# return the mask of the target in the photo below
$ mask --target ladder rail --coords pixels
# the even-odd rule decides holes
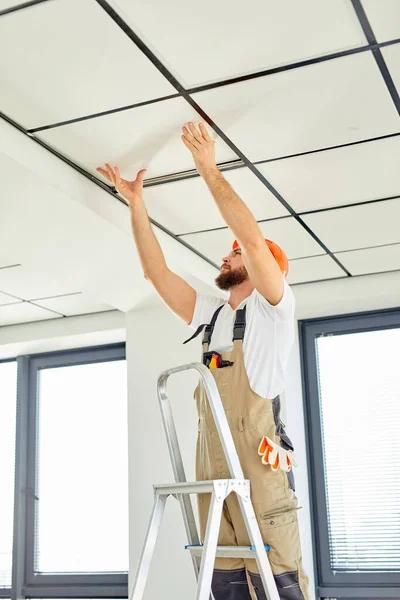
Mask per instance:
[[[186,483],[187,481],[173,416],[170,402],[167,393],[167,382],[169,377],[175,371],[171,369],[160,374],[157,383],[157,393],[162,419],[175,480],[178,483]],[[189,496],[185,494],[175,494],[180,504],[182,516],[187,537],[189,543],[194,545],[199,544],[200,540],[197,527],[192,504]],[[196,577],[198,578],[200,570],[201,558],[192,555],[191,557]]]
[[[201,558],[201,563],[196,596],[196,600],[207,600],[210,598],[213,574],[219,535],[223,506],[223,497],[218,497],[215,489],[211,496],[211,499],[204,543],[204,551]]]
[[[197,372],[202,379],[207,395],[227,463],[231,477],[234,479],[245,479],[225,412],[216,383],[208,368],[200,363],[188,363],[190,364],[180,366],[166,370],[160,374],[157,384],[157,391],[162,417],[173,468],[175,479],[178,482],[186,481],[186,477],[172,413],[170,402],[167,393],[167,382],[170,376],[177,373],[193,370]]]
[[[137,570],[133,584],[132,591],[129,595],[129,600],[141,600],[143,596],[154,552],[156,542],[159,532],[166,504],[168,498],[168,494],[161,494],[157,491],[155,498],[152,512],[146,535],[145,542],[142,549]]]
[[[167,392],[167,384],[170,377],[175,374],[187,371],[196,371],[202,379],[226,459],[230,473],[232,478],[244,480],[244,476],[236,449],[217,386],[214,379],[208,369],[202,364],[197,362],[171,368],[162,372],[159,376],[157,382],[157,393],[162,420],[166,438],[175,480],[178,483],[185,483],[187,480],[170,401]],[[198,545],[200,541],[198,530],[190,497],[185,494],[176,494],[180,504],[184,525],[189,545]],[[196,578],[199,580],[202,558],[193,554],[191,556]],[[214,598],[211,593],[210,598]]]

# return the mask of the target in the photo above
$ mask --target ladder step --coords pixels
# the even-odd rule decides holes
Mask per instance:
[[[216,557],[231,558],[254,558],[255,548],[254,546],[217,546]],[[191,552],[192,556],[202,556],[204,545],[188,545],[184,547]],[[266,551],[270,550],[270,545],[265,545],[264,547]]]
[[[211,480],[191,482],[177,482],[169,484],[157,484],[153,486],[155,492],[159,493],[160,495],[179,494],[190,494],[213,493],[216,484],[217,488],[221,485],[221,489],[225,489],[227,485],[236,486],[234,485],[245,486],[248,484],[248,480],[228,479],[221,479],[219,480]]]

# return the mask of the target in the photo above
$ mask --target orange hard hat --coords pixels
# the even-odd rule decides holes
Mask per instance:
[[[278,264],[281,270],[285,277],[286,277],[288,273],[289,267],[288,259],[284,251],[274,242],[265,238],[265,241]],[[232,246],[232,250],[233,250],[239,247],[237,240],[235,240]]]

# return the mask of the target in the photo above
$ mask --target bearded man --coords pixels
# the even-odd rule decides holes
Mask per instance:
[[[134,181],[122,180],[118,168],[108,165],[97,170],[110,181],[127,201],[130,207],[132,228],[144,274],[170,309],[196,332],[191,339],[204,330],[202,362],[209,367],[218,387],[245,477],[250,480],[251,497],[264,543],[270,546],[268,555],[281,600],[308,600],[308,579],[302,564],[297,515],[297,500],[292,469],[293,447],[280,418],[280,395],[284,388],[284,371],[294,339],[294,296],[286,280],[288,262],[284,252],[270,240],[265,240],[254,217],[217,168],[214,143],[203,124],[188,123],[182,130],[182,141],[192,154],[196,168],[206,184],[224,220],[235,238],[231,249],[224,258],[216,283],[219,288],[229,292],[229,300],[199,294],[185,281],[169,269],[160,246],[152,230],[143,199],[143,181],[145,170],[140,171]],[[215,600],[250,600],[254,592],[258,600],[266,599],[255,559],[216,558],[212,588]],[[230,475],[202,382],[195,391],[199,420],[196,468],[198,480],[227,479]],[[218,545],[248,546],[250,542],[235,494],[231,494],[225,500]],[[204,538],[211,494],[201,494],[198,499],[202,540]]]

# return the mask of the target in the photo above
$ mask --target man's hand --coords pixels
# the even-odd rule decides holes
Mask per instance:
[[[183,134],[181,139],[192,154],[195,164],[200,176],[204,177],[208,172],[217,170],[215,155],[215,143],[209,135],[204,125],[201,122],[198,129],[193,123],[188,123],[187,127],[185,126],[182,128]]]
[[[95,169],[106,178],[128,202],[130,206],[134,202],[143,197],[143,179],[146,172],[146,169],[139,171],[135,180],[129,181],[121,178],[118,167],[114,167],[114,170],[107,162],[105,165],[106,169],[100,168]]]

